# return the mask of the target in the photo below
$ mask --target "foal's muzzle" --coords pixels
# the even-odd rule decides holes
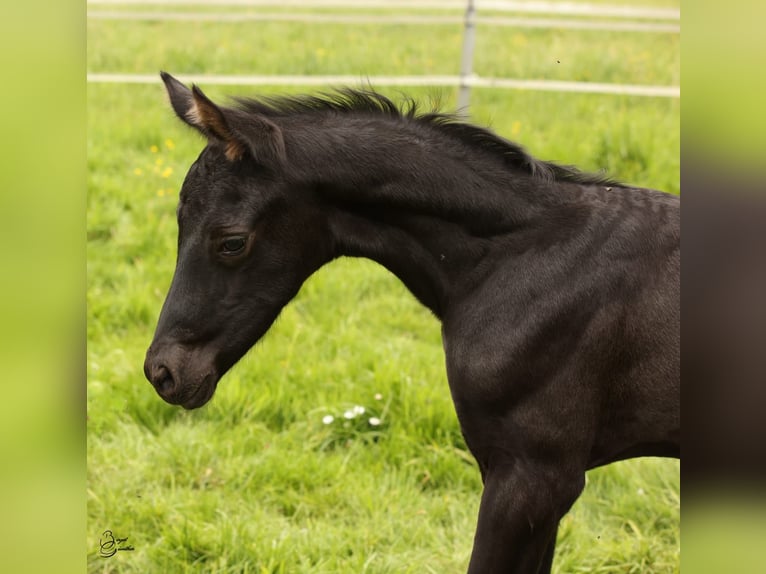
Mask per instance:
[[[207,403],[213,395],[219,378],[212,363],[201,359],[199,352],[189,352],[181,346],[157,346],[153,344],[147,351],[144,367],[144,373],[162,399],[171,404],[180,405],[187,409],[191,409],[200,407]]]

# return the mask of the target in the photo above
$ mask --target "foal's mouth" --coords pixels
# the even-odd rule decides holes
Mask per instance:
[[[174,387],[169,391],[162,392],[158,390],[158,393],[163,400],[169,404],[182,406],[185,409],[190,410],[202,407],[211,400],[215,392],[219,378],[213,372],[204,377],[198,386],[194,387],[183,387],[176,382]]]
[[[205,405],[213,396],[217,387],[218,379],[215,375],[211,374],[204,378],[202,382],[196,390],[187,398],[183,398],[175,403],[188,410],[199,408]]]

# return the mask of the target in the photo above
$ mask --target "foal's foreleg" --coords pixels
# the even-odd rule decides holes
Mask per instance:
[[[555,553],[556,543],[556,539],[558,527],[547,547],[540,567],[538,570],[539,574],[547,574],[551,572],[552,568],[553,560]]]
[[[543,469],[528,465],[515,464],[509,467],[491,468],[487,471],[479,514],[478,523],[468,574],[493,574],[497,573],[532,574],[547,574],[550,570],[559,520],[569,509],[582,490],[584,483],[584,474],[565,474],[556,469]]]

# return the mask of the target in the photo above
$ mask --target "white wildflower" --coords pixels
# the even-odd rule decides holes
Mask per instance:
[[[382,400],[383,397],[381,393],[376,393],[374,396],[375,400],[379,400],[378,401]]]
[[[329,414],[327,415],[325,415],[322,419],[323,424],[327,425],[331,424],[334,420],[334,416]]]
[[[378,426],[381,424],[381,420],[377,417],[370,417],[368,421],[371,426]]]
[[[344,418],[348,419],[352,419],[356,417],[356,413],[352,410],[348,410],[344,412]]]
[[[364,414],[365,410],[364,406],[356,405],[353,407],[353,411],[355,415],[360,415]]]

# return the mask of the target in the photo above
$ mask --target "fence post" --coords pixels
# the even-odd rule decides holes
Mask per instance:
[[[470,86],[468,82],[472,72],[472,68],[475,39],[475,17],[474,0],[467,0],[467,5],[465,15],[464,34],[462,50],[460,74],[460,82],[457,103],[457,113],[468,117],[468,109],[470,101]]]

